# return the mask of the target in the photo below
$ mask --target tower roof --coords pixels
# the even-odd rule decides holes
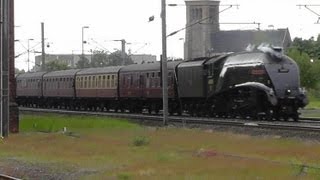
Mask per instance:
[[[219,5],[220,3],[220,1],[216,0],[185,0],[186,5]]]

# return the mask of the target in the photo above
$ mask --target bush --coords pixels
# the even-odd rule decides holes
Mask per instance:
[[[137,136],[139,137],[135,137],[133,141],[133,145],[136,146],[144,146],[149,144],[149,139],[147,137],[141,136]]]

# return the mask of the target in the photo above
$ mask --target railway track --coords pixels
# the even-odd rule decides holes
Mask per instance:
[[[238,119],[230,120],[232,119],[214,118],[202,118],[179,116],[169,116],[169,123],[180,123],[184,125],[197,125],[195,124],[204,125],[213,125],[230,126],[245,127],[260,128],[280,130],[305,131],[320,132],[320,119],[312,118],[301,118],[300,123],[293,122],[271,121],[256,121],[250,120]],[[50,113],[68,114],[71,115],[88,115],[103,116],[119,118],[124,118],[142,121],[146,121],[162,123],[162,116],[155,115],[137,114],[120,113],[102,112],[75,111],[60,110],[54,109],[44,109],[22,108],[18,108],[22,112]]]
[[[21,180],[21,179],[10,176],[2,174],[0,174],[0,180]]]

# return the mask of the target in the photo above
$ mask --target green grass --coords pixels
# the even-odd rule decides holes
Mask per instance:
[[[307,109],[320,109],[320,90],[316,89],[315,90],[311,89],[313,90],[308,90],[307,96],[309,101],[309,103],[306,108]]]
[[[13,159],[24,163],[41,164],[46,163],[56,169],[57,165],[60,169],[74,168],[78,170],[89,169],[96,173],[83,175],[82,179],[197,179],[295,179],[301,170],[300,164],[312,165],[320,168],[320,143],[275,138],[271,136],[261,137],[251,137],[247,135],[243,135],[210,131],[205,131],[198,129],[161,128],[141,127],[122,119],[121,120],[98,117],[83,116],[45,115],[33,115],[27,114],[21,116],[21,126],[22,130],[20,134],[12,135],[7,139],[0,141],[0,165],[7,159]],[[319,169],[309,169],[304,178],[315,179],[320,179]],[[79,134],[77,137],[69,136],[61,131],[65,127]],[[51,133],[41,133],[37,131],[43,131]]]
[[[139,126],[135,124],[131,123],[126,120],[122,119],[112,119],[103,117],[87,116],[71,116],[51,114],[41,115],[28,115],[22,115],[23,121],[20,122],[20,131],[23,132],[37,131],[42,132],[55,132],[62,131],[65,127],[69,131],[74,131],[72,130],[81,131],[101,130],[120,129],[130,129],[139,128]]]

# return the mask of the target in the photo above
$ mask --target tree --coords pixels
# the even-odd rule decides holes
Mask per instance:
[[[90,67],[103,67],[108,66],[109,62],[108,58],[108,54],[106,52],[102,51],[94,51],[93,54],[92,61],[91,59]]]
[[[80,58],[81,59],[77,62],[76,67],[80,69],[87,68],[88,68],[90,67],[90,63],[88,59],[85,57],[81,55]]]
[[[70,69],[66,63],[64,63],[56,61],[52,61],[47,63],[46,64],[46,70],[50,72],[50,71],[54,71],[65,70]]]
[[[133,64],[134,63],[130,56],[129,57],[126,53],[123,58],[122,56],[123,56],[121,51],[117,51],[112,53],[108,56],[109,62],[108,66],[115,66],[126,65]]]
[[[315,41],[314,36],[307,40],[303,40],[302,38],[295,38],[293,41],[292,47],[296,48],[300,53],[300,54],[304,53],[308,54],[308,56],[312,58],[317,60],[320,59],[320,35],[319,35]]]
[[[17,68],[15,68],[15,74],[24,74],[25,72],[25,70],[24,69],[20,70]]]
[[[302,86],[311,89],[316,87],[320,80],[320,75],[319,77],[320,71],[320,62],[318,61],[312,61],[309,55],[305,52],[303,52],[299,49],[295,47],[288,49],[288,56],[295,60],[297,63],[300,69],[300,78]]]

